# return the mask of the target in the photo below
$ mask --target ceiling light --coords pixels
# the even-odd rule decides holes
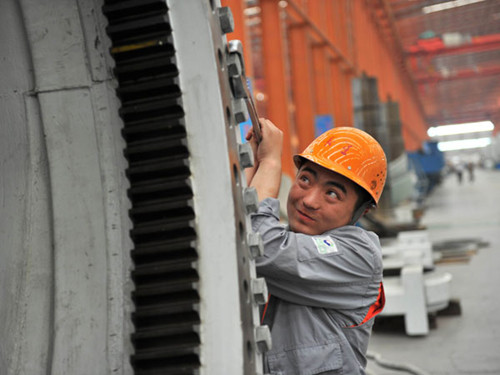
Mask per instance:
[[[485,0],[455,0],[453,1],[449,1],[432,5],[423,7],[422,10],[423,13],[427,14],[454,8],[467,5],[484,1]]]
[[[439,142],[437,146],[439,150],[443,152],[446,151],[450,151],[466,149],[479,148],[485,147],[491,144],[491,138],[487,137],[486,138],[482,138],[463,140],[449,141],[443,142]]]
[[[484,121],[480,122],[466,123],[460,124],[446,125],[428,128],[427,134],[431,137],[460,134],[488,131],[492,131],[495,127],[491,121]]]
[[[257,15],[261,13],[261,8],[256,6],[254,7],[250,7],[243,10],[245,16],[253,16]]]

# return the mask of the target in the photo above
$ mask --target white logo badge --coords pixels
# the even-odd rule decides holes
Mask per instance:
[[[312,237],[313,240],[317,249],[320,254],[324,254],[337,253],[338,249],[335,243],[331,237],[329,236],[315,236],[317,237]]]

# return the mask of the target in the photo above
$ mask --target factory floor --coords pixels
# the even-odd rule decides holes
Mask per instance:
[[[500,174],[500,170],[476,170],[474,182],[469,181],[469,176],[465,174],[462,183],[458,184],[456,176],[448,176],[430,195],[425,202],[426,209],[421,222],[428,230],[433,243],[438,241],[476,238],[489,244],[464,258],[436,264],[436,272],[448,272],[452,274],[452,297],[460,301],[461,315],[437,316],[434,321],[435,325],[426,336],[412,337],[406,335],[404,329],[394,322],[394,328],[373,331],[368,351],[379,354],[383,360],[394,363],[416,366],[422,374],[443,375],[469,374],[474,375],[500,375]],[[420,374],[420,372],[398,371],[379,366],[374,360],[369,360],[367,374],[373,375]]]

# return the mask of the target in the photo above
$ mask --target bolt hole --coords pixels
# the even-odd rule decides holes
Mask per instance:
[[[230,109],[229,106],[226,106],[226,116],[228,124],[231,129],[233,125],[232,120],[232,114]]]
[[[221,70],[224,70],[224,57],[222,52],[220,48],[219,47],[217,51],[219,63]]]
[[[243,244],[245,239],[245,238],[244,234],[245,236],[245,231],[243,223],[240,220],[239,225],[239,234],[240,240]]]
[[[249,361],[251,358],[252,360],[253,354],[253,348],[252,344],[250,340],[248,340],[247,343],[247,353]]]
[[[247,294],[248,294],[249,289],[247,280],[244,280],[243,283],[243,289],[246,295]]]
[[[240,185],[239,170],[236,164],[233,164],[233,174],[235,181],[236,186],[238,186]]]

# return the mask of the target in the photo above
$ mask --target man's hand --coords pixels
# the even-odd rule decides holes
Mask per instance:
[[[246,136],[247,141],[251,144],[255,159],[254,163],[254,167],[250,168],[245,171],[248,185],[256,188],[260,200],[270,197],[277,198],[281,181],[281,161],[283,142],[283,132],[268,120],[261,117],[260,121],[262,133],[262,140],[258,145],[251,129]]]

